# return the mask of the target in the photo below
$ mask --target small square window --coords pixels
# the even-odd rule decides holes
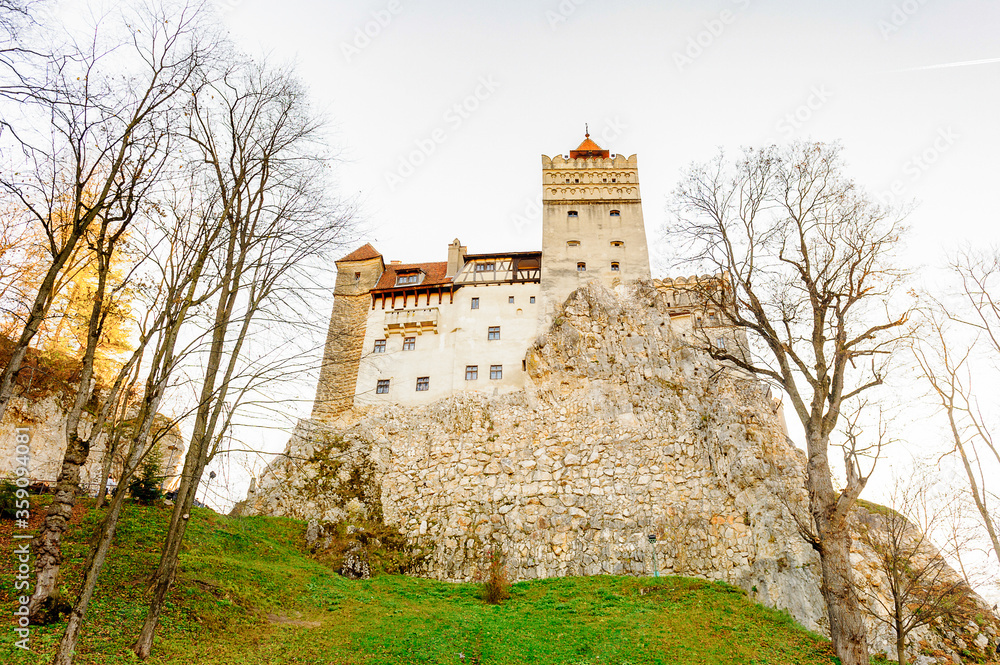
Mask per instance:
[[[403,343],[403,347],[402,347],[404,351],[411,350],[415,350],[415,337],[405,337]]]
[[[378,394],[388,394],[390,381],[391,380],[387,379],[377,381],[376,392]]]
[[[471,309],[479,309],[479,298],[474,296],[471,300]]]
[[[429,377],[418,377],[416,381],[416,391],[429,391]]]
[[[611,265],[611,271],[616,272],[620,271],[620,266],[618,262],[612,262]]]
[[[478,366],[466,366],[466,373],[465,377],[467,381],[478,380]]]
[[[408,284],[413,284],[418,282],[419,278],[418,274],[414,273],[414,274],[401,275],[397,276],[396,285]]]
[[[386,339],[381,339],[379,340],[375,340],[374,345],[374,353],[385,353],[386,349]]]
[[[717,337],[719,338],[716,338],[715,346],[721,350],[725,350],[726,348],[725,339],[721,337]]]
[[[360,281],[361,276],[361,272],[355,272],[354,275],[355,282]]]
[[[515,300],[514,296],[509,296],[508,301],[509,304],[514,304]]]
[[[532,304],[533,304],[537,301],[536,300],[535,296],[531,296],[529,299],[529,303]]]
[[[577,263],[577,270],[578,272],[582,272],[586,271],[586,263],[584,262],[581,262]]]
[[[477,263],[475,269],[477,271],[491,271],[495,270],[495,262],[485,262],[483,263]]]
[[[488,328],[488,340],[500,340],[500,326],[492,326]]]
[[[490,370],[490,380],[497,380],[502,379],[502,365],[491,365]]]

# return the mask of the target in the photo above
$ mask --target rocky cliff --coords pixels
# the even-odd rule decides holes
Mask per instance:
[[[67,394],[62,391],[54,391],[39,395],[15,393],[0,424],[0,450],[11,452],[0,459],[0,478],[13,477],[16,460],[14,455],[16,428],[26,428],[30,435],[29,475],[31,480],[54,484],[60,472],[66,447]],[[166,478],[166,486],[170,486],[182,468],[185,446],[183,438],[177,426],[171,426],[168,431],[159,433],[158,445],[162,456],[161,468]],[[85,465],[81,470],[81,487],[84,492],[92,493],[98,491],[108,437],[102,433],[95,437]],[[81,435],[88,435],[95,419],[89,414],[85,414],[79,427]],[[112,469],[112,477],[119,477],[125,451],[118,451]],[[164,427],[169,423],[166,418],[158,416]]]
[[[418,573],[445,580],[471,580],[489,550],[501,549],[516,580],[566,575],[651,574],[655,562],[661,572],[723,580],[744,588],[754,600],[786,610],[805,627],[826,633],[827,621],[819,588],[818,556],[800,536],[791,512],[805,513],[804,455],[787,440],[774,403],[757,380],[716,363],[681,342],[671,329],[665,295],[653,285],[642,283],[612,292],[593,284],[572,294],[550,328],[527,352],[528,386],[523,392],[496,396],[483,393],[456,395],[423,408],[388,407],[363,413],[348,412],[334,428],[313,421],[301,422],[282,456],[267,469],[238,510],[245,514],[271,514],[341,524],[376,515],[429,552]],[[994,620],[963,628],[968,641],[978,639],[984,653],[998,645]],[[943,659],[959,650],[940,629],[918,635]],[[892,641],[875,631],[876,647],[892,650]]]

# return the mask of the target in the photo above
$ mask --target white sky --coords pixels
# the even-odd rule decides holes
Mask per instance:
[[[654,2],[583,0],[446,2],[427,0],[342,1],[338,0],[215,0],[236,41],[248,51],[294,61],[317,106],[330,115],[345,161],[340,171],[342,194],[359,198],[366,237],[387,258],[409,262],[446,260],[446,245],[456,236],[474,252],[540,249],[540,155],[565,153],[582,141],[585,122],[597,142],[614,153],[638,154],[640,183],[655,276],[665,276],[661,230],[667,219],[667,199],[685,166],[711,158],[720,146],[732,151],[796,138],[842,142],[850,173],[876,196],[916,202],[906,260],[915,267],[941,262],[944,252],[964,241],[978,244],[1000,240],[994,193],[1000,182],[997,149],[1000,137],[1000,2],[900,0]]]
[[[295,61],[316,102],[333,119],[346,160],[340,176],[344,193],[360,195],[368,237],[388,260],[445,261],[447,244],[457,235],[473,252],[540,248],[540,212],[530,210],[540,197],[540,154],[563,154],[581,142],[586,121],[593,138],[613,152],[638,155],[647,231],[654,246],[666,217],[666,199],[686,165],[710,158],[719,145],[730,149],[798,138],[843,142],[852,175],[877,194],[899,181],[901,199],[918,198],[910,247],[915,261],[936,261],[941,247],[963,238],[997,240],[997,211],[991,200],[1000,172],[995,156],[1000,130],[1000,62],[913,71],[916,67],[999,58],[1000,2],[871,1],[797,2],[730,0],[703,3],[578,0],[449,2],[428,1],[217,0],[236,39],[248,50]],[[414,173],[391,186],[386,178],[414,155]],[[471,110],[460,115],[452,107],[464,104]]]

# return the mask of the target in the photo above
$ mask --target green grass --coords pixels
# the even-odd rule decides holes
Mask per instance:
[[[796,625],[789,616],[750,602],[741,591],[728,585],[685,578],[577,577],[518,583],[512,586],[510,599],[495,607],[481,602],[477,585],[446,583],[400,576],[385,576],[358,582],[343,579],[301,552],[303,523],[279,518],[226,518],[204,510],[194,511],[179,579],[169,599],[150,663],[211,664],[321,663],[325,664],[476,663],[517,664],[716,664],[805,665],[834,663],[828,642]],[[138,663],[127,650],[144,617],[143,585],[157,561],[159,543],[169,515],[168,509],[126,506],[117,540],[83,634],[76,663]],[[65,624],[32,629],[33,654],[14,649],[12,629],[0,634],[0,663],[48,663]],[[66,537],[66,579],[75,585],[86,554],[86,540],[99,515],[92,513]],[[0,598],[5,608],[11,608],[12,570],[8,555],[0,563]]]

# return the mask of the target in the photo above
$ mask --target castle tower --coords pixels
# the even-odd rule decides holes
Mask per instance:
[[[542,276],[541,286],[548,311],[587,281],[598,278],[610,287],[622,281],[651,278],[647,245],[640,199],[636,156],[614,156],[591,140],[588,133],[578,148],[570,151],[568,160],[561,155],[551,158],[542,154],[543,204]]]
[[[359,368],[366,334],[366,319],[372,304],[370,292],[376,285],[386,268],[382,256],[371,244],[367,244],[336,262],[337,276],[334,292],[334,301],[312,415],[313,419],[330,421],[353,405]]]

